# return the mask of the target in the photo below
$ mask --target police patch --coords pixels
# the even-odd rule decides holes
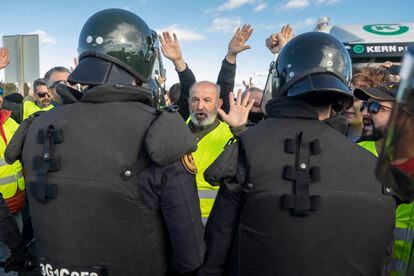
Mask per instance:
[[[184,155],[181,159],[183,165],[188,172],[194,175],[198,172],[197,171],[196,165],[194,161],[194,159],[191,153]]]

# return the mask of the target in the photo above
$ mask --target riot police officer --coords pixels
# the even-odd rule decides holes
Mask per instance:
[[[192,272],[201,264],[204,252],[203,237],[203,228],[194,176],[196,169],[188,154],[196,149],[196,142],[177,112],[173,110],[161,111],[155,107],[159,106],[159,94],[153,78],[154,63],[160,61],[156,35],[140,17],[128,11],[117,9],[99,11],[87,20],[80,34],[78,47],[79,64],[69,77],[68,82],[88,87],[81,96],[67,97],[66,104],[33,118],[22,126],[17,136],[12,140],[6,153],[7,162],[21,158],[26,178],[34,233],[36,239],[38,259],[43,275],[161,275]]]
[[[401,202],[408,203],[414,201],[414,101],[414,47],[409,47],[405,55],[402,68],[400,72],[401,83],[399,87],[396,103],[387,128],[387,132],[382,152],[379,159],[377,169],[377,175],[390,192],[394,193]],[[414,275],[414,251],[412,233],[407,232],[402,238],[400,257],[399,262],[394,265],[393,269],[397,271],[396,275]],[[410,228],[413,228],[414,222],[414,215],[412,211],[408,217],[406,223]]]
[[[221,275],[224,271],[231,275],[376,275],[382,272],[384,262],[390,255],[394,222],[395,204],[392,196],[384,194],[381,184],[376,179],[374,173],[376,159],[344,137],[346,123],[342,117],[331,117],[333,108],[338,112],[352,104],[353,96],[349,87],[351,75],[351,61],[346,49],[337,39],[325,33],[312,32],[297,36],[285,45],[272,69],[271,75],[272,99],[266,106],[267,119],[241,134],[237,142],[230,145],[205,173],[206,179],[212,184],[221,185],[212,211],[206,226],[205,238],[207,245],[205,261],[199,271],[199,275]]]

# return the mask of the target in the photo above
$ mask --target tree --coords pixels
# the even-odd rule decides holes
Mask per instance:
[[[4,95],[8,95],[12,93],[16,93],[17,91],[17,85],[16,87],[15,83],[5,83],[3,87],[4,91]]]

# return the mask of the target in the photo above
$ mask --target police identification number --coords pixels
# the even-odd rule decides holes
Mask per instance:
[[[100,276],[98,272],[84,271],[76,271],[70,270],[66,268],[58,268],[60,269],[55,268],[50,264],[46,264],[40,263],[41,273],[42,276]]]

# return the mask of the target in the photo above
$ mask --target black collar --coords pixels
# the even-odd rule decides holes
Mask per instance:
[[[147,89],[137,86],[133,86],[113,84],[106,84],[93,87],[84,92],[80,100],[82,102],[96,103],[113,102],[141,102],[148,105],[152,106],[153,102],[153,95],[151,91]]]
[[[266,106],[267,117],[282,118],[293,118],[302,119],[319,120],[319,116],[317,112],[316,108],[310,105],[304,101],[297,98],[280,97],[271,100]],[[348,129],[346,122],[346,120],[343,116],[337,115],[329,118],[323,121],[327,124],[345,135]]]

